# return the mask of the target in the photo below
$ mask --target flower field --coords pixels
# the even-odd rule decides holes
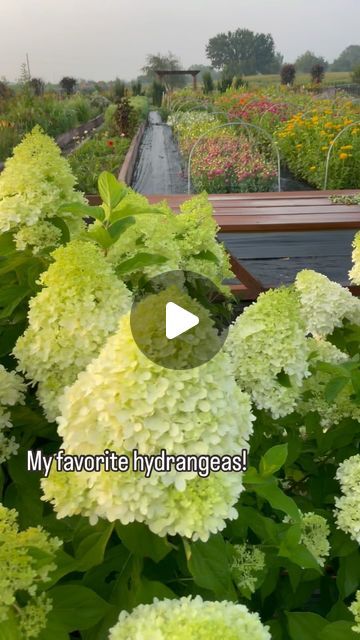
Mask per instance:
[[[175,93],[172,100],[175,107],[168,120],[173,127],[185,159],[198,138],[218,124],[236,122],[244,124],[211,132],[195,150],[192,174],[193,186],[196,191],[203,189],[220,193],[242,191],[265,191],[275,189],[269,178],[275,175],[275,162],[274,145],[278,147],[283,167],[289,170],[295,178],[317,189],[324,189],[327,160],[329,156],[326,184],[327,189],[358,188],[360,137],[360,109],[358,103],[340,95],[334,99],[323,99],[315,95],[271,88],[265,93],[259,89],[255,91],[241,91],[229,90],[221,95],[207,96],[206,102],[201,94],[194,95],[192,103],[187,93],[183,99],[184,106],[182,111],[181,95]],[[234,152],[227,149],[231,135]],[[201,104],[208,112],[194,110]],[[209,142],[210,138],[216,138],[216,148]],[[213,160],[214,153],[218,159],[215,167]],[[233,176],[229,177],[230,162]],[[248,138],[248,143],[244,145],[244,137]],[[218,171],[214,180],[214,170]]]
[[[160,331],[159,294],[149,288],[149,277],[174,270],[194,271],[210,278],[225,294],[219,310],[227,314],[233,298],[223,281],[231,276],[228,254],[216,238],[218,230],[207,195],[199,194],[184,203],[176,216],[165,201],[156,206],[115,179],[110,170],[99,172],[97,184],[101,205],[89,206],[76,181],[73,164],[38,126],[19,143],[0,176],[0,494],[0,638],[7,640],[219,640],[345,640],[357,640],[360,630],[360,360],[360,300],[320,273],[303,269],[291,286],[268,291],[233,318],[225,344],[216,356],[198,368],[166,369],[142,354],[132,336],[130,312],[133,301],[147,291],[140,303],[149,340],[168,348]],[[274,179],[274,165],[268,147],[245,133],[231,129],[208,135],[194,157],[192,177],[198,189],[235,190],[267,190]],[[327,146],[346,121],[357,119],[352,105],[330,108],[321,101],[304,115],[307,105],[295,113],[283,100],[266,112],[267,128],[274,133],[291,169],[307,180],[305,161],[319,167],[313,140]],[[220,120],[217,114],[174,113],[171,120],[185,158],[193,141]],[[170,468],[149,474],[130,468],[105,468],[112,453],[126,461],[136,452],[151,459],[165,451],[176,460]],[[356,161],[358,128],[336,146],[331,182],[341,166],[341,184],[353,179],[352,164],[344,154]],[[199,302],[205,291],[192,291],[180,280],[182,303],[209,320],[209,310]],[[199,344],[209,345],[219,337],[212,323],[205,334],[196,326],[189,350]],[[354,237],[351,282],[360,285],[360,233]],[[245,99],[245,120],[258,123],[263,114]],[[113,132],[108,128],[93,143],[112,151]],[[199,469],[182,470],[186,455],[199,461]],[[231,462],[245,454],[247,462],[236,471]],[[238,93],[228,105],[238,119]],[[310,173],[320,184],[324,174],[318,168]],[[171,299],[172,287],[160,294],[164,301]],[[100,456],[99,469],[85,467]],[[83,460],[74,471],[69,463]],[[84,143],[81,154],[92,153]]]

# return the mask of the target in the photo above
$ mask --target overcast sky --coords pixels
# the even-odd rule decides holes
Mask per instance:
[[[205,47],[209,38],[220,32],[242,28],[273,34],[277,49],[284,54],[286,62],[291,62],[308,48],[332,61],[348,44],[360,44],[360,0],[117,0],[0,0],[0,75],[14,81],[19,75],[20,66],[28,51],[32,76],[39,76],[48,81],[57,81],[65,75],[97,80],[110,80],[115,78],[132,79],[138,75],[148,53],[165,53],[170,50],[180,57],[184,67],[201,63],[206,64]]]

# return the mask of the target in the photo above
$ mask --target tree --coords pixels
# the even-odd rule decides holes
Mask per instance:
[[[214,89],[214,82],[210,71],[205,71],[202,75],[203,86],[203,90],[205,94],[207,94],[211,93]]]
[[[66,76],[61,79],[61,80],[59,84],[63,90],[68,95],[72,95],[74,92],[77,81],[75,78]]]
[[[323,64],[315,64],[311,69],[311,76],[313,83],[318,84],[320,84],[324,78],[325,74],[325,68]]]
[[[360,65],[360,45],[350,45],[345,49],[333,63],[331,67],[332,71],[349,71],[353,70],[356,66]]]
[[[114,83],[112,92],[114,100],[119,100],[123,98],[125,96],[126,88],[125,82],[121,81],[119,78],[116,78]]]
[[[232,77],[235,75],[250,75],[256,73],[271,73],[279,64],[279,54],[276,53],[274,41],[271,34],[255,33],[246,29],[238,29],[234,32],[221,33],[210,39],[206,47],[206,52],[207,56],[211,61],[212,66],[217,69],[221,69]]]
[[[354,68],[352,74],[351,79],[352,77],[352,82],[357,83],[355,84],[360,84],[360,65],[358,65],[358,66]]]
[[[297,72],[311,73],[312,68],[316,65],[321,65],[324,67],[324,71],[328,67],[328,63],[323,57],[315,55],[316,54],[308,50],[303,54],[296,59],[295,65]]]
[[[35,96],[42,96],[44,93],[45,88],[45,84],[43,80],[40,78],[32,78],[30,81],[30,85],[33,91]]]
[[[281,84],[286,85],[292,85],[294,82],[296,74],[296,68],[294,64],[284,64],[281,69]]]
[[[157,70],[167,70],[174,71],[182,69],[180,61],[175,54],[169,51],[167,55],[157,54],[150,54],[147,56],[146,63],[142,70],[146,75],[148,80],[157,80],[156,73]],[[169,76],[165,79],[167,87],[183,87],[186,83],[185,77],[180,75],[178,76]]]

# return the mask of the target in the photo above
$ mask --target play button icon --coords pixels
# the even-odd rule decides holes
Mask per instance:
[[[183,308],[175,303],[169,301],[166,305],[166,337],[171,340],[181,335],[199,324],[199,317]]]
[[[167,272],[146,280],[135,296],[130,318],[132,335],[138,347],[147,358],[160,366],[172,369],[190,369],[200,366],[215,356],[222,347],[227,335],[227,329],[232,319],[232,296],[227,296],[207,278],[193,272],[176,270]]]

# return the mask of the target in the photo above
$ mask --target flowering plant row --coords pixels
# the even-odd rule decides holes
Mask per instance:
[[[102,206],[89,207],[76,189],[69,165],[51,140],[37,129],[19,145],[0,178],[0,276],[0,448],[2,464],[0,518],[0,636],[9,640],[131,639],[192,640],[242,640],[250,634],[254,640],[357,640],[360,629],[360,457],[358,453],[360,434],[360,301],[321,274],[306,270],[298,274],[293,286],[264,293],[233,322],[223,349],[202,367],[184,370],[165,369],[144,357],[131,335],[129,311],[133,297],[147,287],[149,274],[173,268],[198,270],[220,284],[230,274],[227,255],[216,239],[217,229],[205,194],[187,201],[176,217],[165,202],[155,207],[104,172],[98,179]],[[245,472],[220,472],[201,479],[196,473],[157,473],[148,478],[134,472],[69,473],[52,469],[48,477],[26,471],[27,450],[41,450],[47,457],[63,447],[67,454],[97,454],[109,449],[125,455],[135,448],[141,453],[233,454],[249,448],[249,466]],[[158,308],[151,295],[143,300],[143,316],[151,340],[160,341]],[[360,235],[354,241],[352,280],[360,285]],[[183,302],[205,316],[207,311],[184,289]],[[194,340],[210,342],[218,333],[210,325],[205,336],[197,329]],[[95,220],[86,227],[82,216]]]
[[[241,121],[260,127],[266,133],[273,137],[273,142],[277,144],[284,164],[290,169],[294,176],[317,188],[324,188],[327,155],[331,150],[327,188],[331,189],[358,188],[360,148],[360,112],[358,106],[342,95],[334,99],[321,99],[310,94],[300,94],[284,89],[280,90],[268,89],[266,94],[262,91],[228,91],[224,94],[213,98],[214,109],[223,111],[230,121]],[[264,149],[271,149],[271,143],[265,135],[259,131],[256,135],[258,142]],[[337,135],[345,129],[344,133],[337,139]]]
[[[214,114],[201,112],[184,112],[170,117],[169,122],[172,126],[179,142],[180,149],[184,157],[188,159],[192,148],[199,141],[194,151],[192,160],[191,171],[192,184],[196,192],[206,191],[212,193],[217,193],[259,191],[267,191],[272,189],[276,172],[273,161],[262,154],[252,138],[248,138],[243,132],[239,134],[235,127],[220,126],[225,124],[223,120]]]

